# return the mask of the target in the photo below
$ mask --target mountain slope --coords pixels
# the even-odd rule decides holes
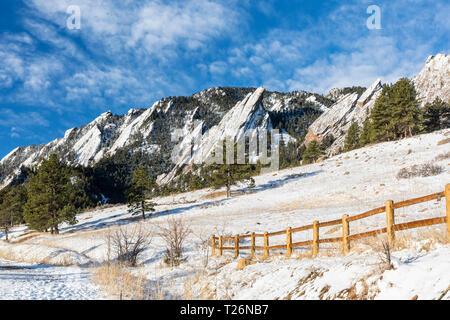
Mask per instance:
[[[316,94],[304,92],[280,93],[251,88],[212,88],[187,97],[168,97],[156,102],[149,109],[130,109],[128,113],[121,116],[106,112],[87,125],[66,131],[65,136],[43,145],[20,147],[15,149],[0,161],[0,186],[5,186],[19,173],[22,166],[29,167],[37,165],[42,158],[47,158],[50,153],[56,153],[61,159],[70,164],[78,164],[84,166],[91,166],[108,157],[113,157],[119,152],[131,154],[139,151],[155,159],[160,164],[155,174],[168,174],[176,164],[171,162],[171,154],[177,142],[172,140],[172,133],[181,129],[187,137],[192,137],[196,130],[201,130],[203,135],[211,129],[215,132],[208,135],[212,137],[219,137],[234,130],[230,126],[246,122],[255,122],[259,114],[264,114],[267,122],[269,114],[275,114],[287,117],[293,112],[300,116],[306,109],[315,110],[319,113],[326,109],[326,105],[331,105],[333,101]],[[247,105],[248,109],[244,113],[236,112],[230,114],[226,113],[235,107],[245,104],[246,99],[257,92],[259,104],[259,109],[254,109],[251,102]],[[222,121],[229,123],[226,127],[214,128]],[[210,144],[217,142],[210,140]],[[195,125],[200,123],[201,127]],[[223,120],[226,114],[227,118]]]

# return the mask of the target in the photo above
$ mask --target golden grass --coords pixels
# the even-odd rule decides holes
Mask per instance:
[[[147,282],[140,269],[137,276],[133,274],[124,266],[117,264],[111,264],[109,265],[104,265],[93,268],[93,282],[101,287],[103,291],[107,293],[110,297],[118,299],[126,299],[139,300],[148,299],[149,295],[146,289],[146,284]]]
[[[226,191],[216,191],[207,194],[203,196],[203,198],[208,199],[214,199],[219,198],[226,197],[227,194]]]
[[[163,287],[159,282],[151,283],[145,276],[142,268],[137,267],[133,273],[128,266],[115,263],[110,265],[106,264],[100,266],[94,267],[92,271],[93,275],[93,283],[99,285],[102,291],[104,292],[113,299],[125,300],[164,300],[169,298],[172,299],[180,299],[184,297],[179,297],[173,294],[168,295],[169,292],[174,292],[174,282],[169,283],[168,287]]]

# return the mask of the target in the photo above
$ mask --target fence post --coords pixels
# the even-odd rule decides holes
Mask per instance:
[[[239,255],[239,236],[237,235],[236,234],[234,238],[235,246],[235,250],[234,248],[235,253],[235,257],[236,259]]]
[[[348,215],[346,214],[345,213],[342,217],[342,227],[343,235],[342,239],[343,249],[343,254],[345,255],[349,253],[350,249],[350,241],[348,240],[349,232],[349,228]]]
[[[287,227],[286,232],[287,239],[286,243],[287,251],[287,258],[289,258],[291,257],[292,249],[291,245],[292,243],[292,238],[291,227]]]
[[[222,236],[219,236],[219,255],[222,256],[223,254],[223,248],[222,250],[223,246],[223,240]]]
[[[251,234],[251,257],[253,258],[255,255],[255,234],[253,231]]]
[[[394,244],[395,239],[395,235],[393,227],[395,223],[394,213],[393,202],[392,200],[387,200],[386,203],[386,217],[387,231],[389,246],[392,248]]]
[[[315,257],[318,255],[319,249],[319,223],[318,221],[314,221],[313,224],[313,257]]]
[[[446,210],[447,226],[447,238],[449,242],[450,240],[450,184],[447,184],[445,187],[446,206]]]
[[[215,235],[212,235],[211,238],[211,256],[215,256]]]
[[[269,257],[269,248],[268,250],[269,243],[268,232],[264,232],[264,257],[265,259]]]

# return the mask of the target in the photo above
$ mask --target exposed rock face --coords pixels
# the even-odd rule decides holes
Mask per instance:
[[[337,152],[339,148],[343,147],[345,136],[352,122],[356,122],[361,126],[374,106],[376,99],[381,92],[382,86],[379,78],[360,96],[356,93],[350,93],[344,96],[319,117],[309,128],[305,141],[305,145],[309,144],[312,140],[320,141],[328,135],[332,135],[335,140],[333,144],[327,149],[327,154],[333,154]]]
[[[236,141],[248,133],[257,134],[262,130],[272,130],[272,124],[270,118],[269,111],[264,108],[262,102],[265,89],[261,87],[256,89],[253,93],[249,93],[243,100],[239,102],[229,111],[224,116],[218,125],[214,126],[197,138],[193,134],[201,133],[203,125],[203,122],[198,122],[191,134],[187,133],[185,137],[180,144],[180,148],[182,155],[179,159],[174,168],[169,174],[159,177],[158,183],[163,184],[168,182],[174,178],[178,168],[184,168],[184,173],[190,170],[193,163],[201,164],[213,151],[218,142],[223,141],[227,138],[236,139]],[[195,139],[199,139],[198,144],[194,150],[190,150],[191,142]]]
[[[418,75],[412,79],[413,80],[419,99],[423,105],[429,102],[431,103],[437,96],[446,102],[450,102],[450,55],[441,53],[435,56],[430,56],[426,61],[425,65]]]
[[[239,137],[251,129],[271,129],[270,113],[289,117],[292,111],[301,112],[305,108],[311,108],[319,111],[327,109],[323,102],[331,106],[331,101],[319,95],[302,91],[289,93],[268,92],[263,88],[212,88],[187,97],[169,97],[156,102],[149,109],[132,109],[126,114],[121,116],[106,112],[87,125],[67,130],[64,137],[39,146],[35,145],[17,148],[0,161],[0,188],[8,184],[13,176],[19,174],[21,166],[31,167],[37,165],[42,158],[47,158],[51,153],[55,153],[67,163],[91,166],[107,156],[112,156],[123,149],[128,152],[143,151],[150,157],[158,157],[163,163],[161,171],[166,175],[163,181],[167,182],[174,178],[176,165],[191,162],[210,152],[215,144],[226,136]],[[172,163],[171,154],[174,148],[180,142],[172,140],[172,133],[181,129],[183,140],[179,152],[181,156],[180,163]],[[205,137],[198,151],[191,149],[191,140],[199,134]],[[284,142],[292,138],[282,129]],[[190,154],[194,151],[195,159]]]

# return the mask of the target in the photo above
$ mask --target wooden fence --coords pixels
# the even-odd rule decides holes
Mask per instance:
[[[234,255],[236,259],[239,255],[240,250],[250,250],[253,257],[256,250],[263,250],[265,259],[269,256],[269,250],[286,249],[287,258],[291,256],[293,248],[312,245],[313,256],[317,256],[319,252],[319,244],[324,243],[342,243],[343,254],[347,254],[350,250],[350,244],[352,240],[375,236],[380,234],[387,233],[389,243],[392,247],[395,239],[395,232],[402,230],[447,223],[447,236],[450,241],[450,184],[447,184],[444,191],[416,198],[395,203],[391,200],[386,201],[385,206],[373,209],[363,213],[353,216],[343,215],[341,219],[324,222],[315,221],[310,225],[294,228],[289,227],[285,230],[274,232],[265,232],[261,234],[237,235],[233,237],[215,236],[211,235],[211,252],[214,257],[217,248],[220,257],[224,250],[234,250]],[[409,206],[429,201],[436,199],[440,200],[443,196],[446,200],[446,216],[439,217],[420,220],[397,224],[395,222],[395,209]],[[350,234],[350,222],[370,217],[382,213],[386,213],[386,227],[356,234]],[[342,237],[327,238],[319,239],[319,229],[322,227],[334,226],[335,225],[342,225]],[[313,239],[299,242],[292,242],[292,233],[313,229]],[[269,237],[286,234],[286,244],[269,246]],[[240,246],[240,239],[251,239],[250,246]],[[234,246],[224,247],[223,242],[227,240],[234,241]],[[255,246],[257,237],[263,238],[263,246]]]

